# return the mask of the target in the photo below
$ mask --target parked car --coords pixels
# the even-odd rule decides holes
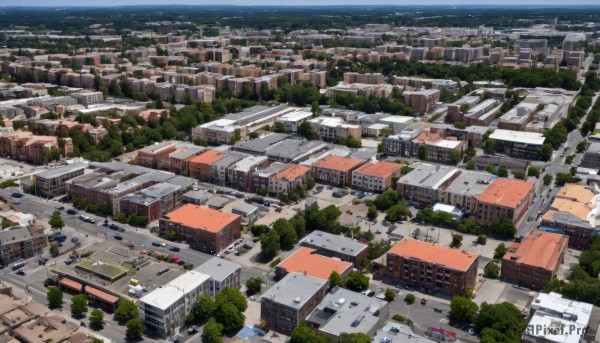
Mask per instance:
[[[11,195],[12,197],[17,198],[22,198],[23,196],[24,195],[18,192],[13,192]]]
[[[156,242],[152,242],[152,245],[158,247],[162,246],[161,245],[161,243],[159,242],[154,241]]]
[[[123,237],[119,235],[115,235],[114,238],[117,240],[123,240]]]
[[[167,245],[167,244],[163,242],[164,243],[160,243],[161,248],[162,247],[166,247]]]
[[[73,237],[71,240],[71,242],[78,242],[79,239],[77,237]]]
[[[190,335],[195,333],[199,331],[200,328],[198,326],[194,325],[188,328],[188,334],[190,334]]]
[[[20,270],[15,273],[18,275],[24,276],[27,274],[22,270]]]
[[[179,247],[171,246],[173,247],[169,248],[169,250],[175,252],[179,252],[180,250],[180,248]]]
[[[421,298],[421,302],[420,300],[421,305],[423,305],[427,304],[428,300],[425,298]]]
[[[438,308],[434,308],[433,310],[435,311],[433,312],[442,313],[442,310]]]
[[[57,209],[61,211],[64,210],[64,206],[61,206],[57,207]]]
[[[109,228],[113,230],[120,230],[121,228],[117,225],[113,223],[109,225]]]
[[[79,213],[74,209],[70,208],[72,209],[68,209],[67,212],[67,214],[71,215],[75,215]]]
[[[370,297],[373,297],[375,294],[376,293],[372,290],[368,289],[362,292],[361,293]]]

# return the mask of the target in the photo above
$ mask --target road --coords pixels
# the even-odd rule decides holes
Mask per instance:
[[[557,173],[568,173],[572,166],[578,166],[583,158],[583,154],[576,154],[576,148],[577,144],[585,139],[581,134],[579,127],[584,122],[600,94],[597,93],[593,96],[592,103],[585,116],[582,117],[577,129],[574,130],[568,134],[567,142],[562,145],[554,155],[553,159],[546,164],[545,170],[537,180],[535,185],[536,195],[533,202],[529,208],[517,231],[516,237],[525,236],[538,225],[541,220],[537,218],[539,214],[544,214],[549,208],[554,198],[559,191],[559,187],[543,187],[543,177],[550,174],[554,180]],[[575,155],[572,164],[566,164],[566,158],[573,154]]]

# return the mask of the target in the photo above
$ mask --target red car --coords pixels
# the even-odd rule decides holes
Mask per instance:
[[[425,298],[421,298],[421,305],[425,305],[428,301],[429,300]]]

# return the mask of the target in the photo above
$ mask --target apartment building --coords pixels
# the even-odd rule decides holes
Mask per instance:
[[[439,196],[443,189],[447,188],[461,173],[461,170],[454,167],[422,163],[410,172],[399,179],[397,185],[397,189],[400,198],[428,206],[432,206],[438,202]]]
[[[29,162],[37,164],[42,164],[46,163],[46,153],[54,149],[58,150],[63,157],[71,156],[73,152],[73,146],[71,138],[63,138],[64,144],[63,148],[59,147],[58,138],[53,136],[41,136],[35,135],[31,132],[18,130],[13,132],[7,132],[0,135],[0,156],[13,158],[17,160]]]
[[[92,172],[67,181],[67,195],[69,199],[84,199],[87,203],[98,205],[107,204],[111,204],[110,195],[104,192],[104,191],[117,186],[119,184],[118,175],[109,175],[103,172]]]
[[[268,182],[268,187],[269,193],[276,194],[282,192],[288,192],[299,187],[303,184],[305,184],[309,177],[310,173],[310,167],[302,165],[289,164],[270,175]]]
[[[78,104],[80,104],[86,107],[86,109],[89,105],[97,103],[104,101],[103,93],[98,91],[84,91],[80,92],[76,92],[69,95],[76,99]]]
[[[255,191],[261,189],[268,189],[270,181],[271,176],[276,174],[278,171],[283,169],[287,167],[287,164],[279,162],[273,162],[272,164],[264,169],[255,171],[252,176],[252,189]]]
[[[197,271],[188,271],[165,285],[154,290],[146,294],[138,301],[139,315],[147,330],[156,334],[169,336],[178,332],[174,331],[185,324],[185,317],[188,315],[195,304],[198,296],[209,294],[209,284],[210,276]]]
[[[336,142],[340,138],[346,138],[351,137],[359,141],[361,140],[362,132],[362,128],[360,125],[350,124],[346,123],[343,118],[335,117],[319,117],[308,120],[315,132],[317,132],[322,140],[328,142]]]
[[[600,143],[596,142],[591,142],[585,152],[581,163],[581,167],[596,169],[600,169]]]
[[[223,289],[227,287],[230,288],[241,289],[241,266],[236,263],[217,257],[213,257],[193,270],[210,276],[209,283],[209,296],[214,297]]]
[[[506,130],[501,129],[497,129],[488,137],[496,141],[496,148],[497,152],[506,154],[513,157],[528,159],[540,159],[539,151],[544,143],[545,139],[542,133]]]
[[[480,195],[476,197],[477,201],[476,211],[474,214],[475,220],[480,224],[487,224],[495,220],[502,218],[507,218],[517,225],[523,219],[534,196],[534,185],[526,181],[506,179],[507,178],[496,178],[490,184]]]
[[[42,253],[44,249],[48,246],[48,240],[47,236],[44,232],[44,228],[35,224],[28,224],[30,225],[19,227],[13,227],[0,231],[0,264],[7,266],[12,262],[21,259],[27,259]]]
[[[343,82],[349,84],[359,83],[366,84],[384,84],[385,80],[384,75],[380,73],[368,73],[362,74],[354,72],[346,72],[343,76]]]
[[[404,98],[406,104],[412,108],[415,113],[424,114],[429,112],[439,101],[440,91],[436,89],[429,89],[431,90],[411,91],[404,91],[402,94]]]
[[[313,114],[309,111],[295,111],[283,115],[275,121],[284,124],[285,132],[289,134],[296,134],[301,123],[312,118]]]
[[[126,215],[136,214],[145,218],[147,223],[157,220],[163,215],[173,210],[182,204],[182,197],[184,189],[178,185],[162,182],[141,190],[135,193],[126,195],[119,199],[119,208],[120,212]]]
[[[241,237],[240,225],[241,221],[240,216],[224,213],[204,207],[200,207],[192,204],[185,204],[185,205],[171,212],[160,218],[159,227],[159,234],[164,235],[169,231],[175,231],[185,241],[190,243],[191,248],[212,254],[218,254]],[[197,218],[202,218],[201,222]]]
[[[192,157],[189,162],[190,177],[203,181],[208,181],[211,177],[211,165],[216,162],[224,158],[226,156],[222,152],[215,150],[210,149],[204,151],[199,155]]]
[[[360,159],[343,157],[333,155],[329,155],[314,163],[311,168],[311,174],[314,179],[322,182],[340,186],[346,186],[350,187],[352,182],[352,173],[360,166],[366,162]]]
[[[438,203],[447,204],[458,208],[464,212],[474,213],[476,209],[477,197],[481,195],[483,192],[496,177],[491,174],[483,172],[463,170],[461,172],[451,183],[440,189],[438,196]]]
[[[177,150],[175,142],[163,142],[143,148],[137,151],[137,155],[136,160],[138,165],[141,166],[156,169],[157,167],[157,156],[160,154],[169,154]]]
[[[375,275],[385,278],[395,283],[420,289],[424,288],[431,291],[439,291],[447,294],[460,295],[464,294],[465,289],[475,289],[478,269],[478,255],[409,238],[403,238],[378,260],[374,261]]]
[[[248,154],[236,152],[228,152],[224,157],[215,162],[210,165],[211,176],[210,177],[210,182],[216,184],[224,186],[230,184],[232,174],[236,164],[250,156]]]
[[[457,155],[462,156],[463,152],[467,146],[465,140],[451,139],[444,139],[440,134],[432,132],[420,130],[415,130],[411,131],[404,131],[397,135],[385,137],[383,141],[383,149],[384,153],[406,157],[415,157],[420,155],[420,145],[425,145],[425,160],[448,163],[452,161],[453,155]]]
[[[288,335],[292,333],[299,323],[307,317],[318,305],[326,295],[327,281],[296,273],[289,273],[276,284],[264,293],[261,298],[261,323],[264,323],[265,328]]]
[[[318,153],[327,149],[328,145],[319,141],[311,141],[303,139],[287,139],[274,145],[266,150],[266,154],[269,160],[286,163],[299,163]]]
[[[75,163],[70,165],[44,171],[33,176],[34,181],[38,191],[40,191],[47,195],[52,197],[64,194],[67,190],[67,181],[79,176],[83,175],[85,168],[86,170],[87,165],[82,163]]]
[[[390,188],[394,182],[401,176],[401,170],[403,165],[398,163],[383,161],[379,161],[375,162],[369,162],[362,165],[352,173],[352,187],[357,189],[366,190],[372,192],[382,192]]]
[[[289,256],[279,263],[275,268],[275,272],[276,278],[280,279],[289,273],[297,273],[309,276],[326,281],[328,281],[329,277],[334,271],[343,277],[353,269],[352,263],[343,261],[333,258],[317,254],[315,249],[304,247],[300,247]]]
[[[540,230],[534,229],[530,234],[521,239],[521,241],[513,242],[502,259],[501,274],[502,279],[520,286],[535,289],[543,289],[547,282],[554,278],[560,265],[564,262],[564,257],[568,244],[568,238],[562,235],[545,232]]]
[[[263,169],[268,165],[268,158],[265,156],[248,156],[232,165],[227,169],[228,177],[228,183],[232,186],[244,191],[252,191],[253,187],[253,176],[256,171]]]
[[[342,261],[351,262],[356,267],[360,266],[362,260],[366,258],[368,251],[368,245],[347,237],[337,235],[317,230],[310,233],[299,242],[299,245],[315,249],[316,253],[321,255],[339,259]]]

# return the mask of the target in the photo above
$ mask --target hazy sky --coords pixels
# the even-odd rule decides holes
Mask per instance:
[[[412,0],[305,0],[301,1],[277,0],[82,0],[30,0],[26,1],[20,0],[0,0],[0,6],[93,6],[148,5],[170,4],[195,5],[213,4],[246,6],[251,5],[264,5],[268,6],[275,5],[279,6],[284,5],[306,5],[310,6],[317,5],[457,5],[472,4],[495,5],[565,5],[569,6],[578,5],[600,5],[600,0],[572,0],[568,1],[562,0],[475,0],[422,0],[418,1]]]

